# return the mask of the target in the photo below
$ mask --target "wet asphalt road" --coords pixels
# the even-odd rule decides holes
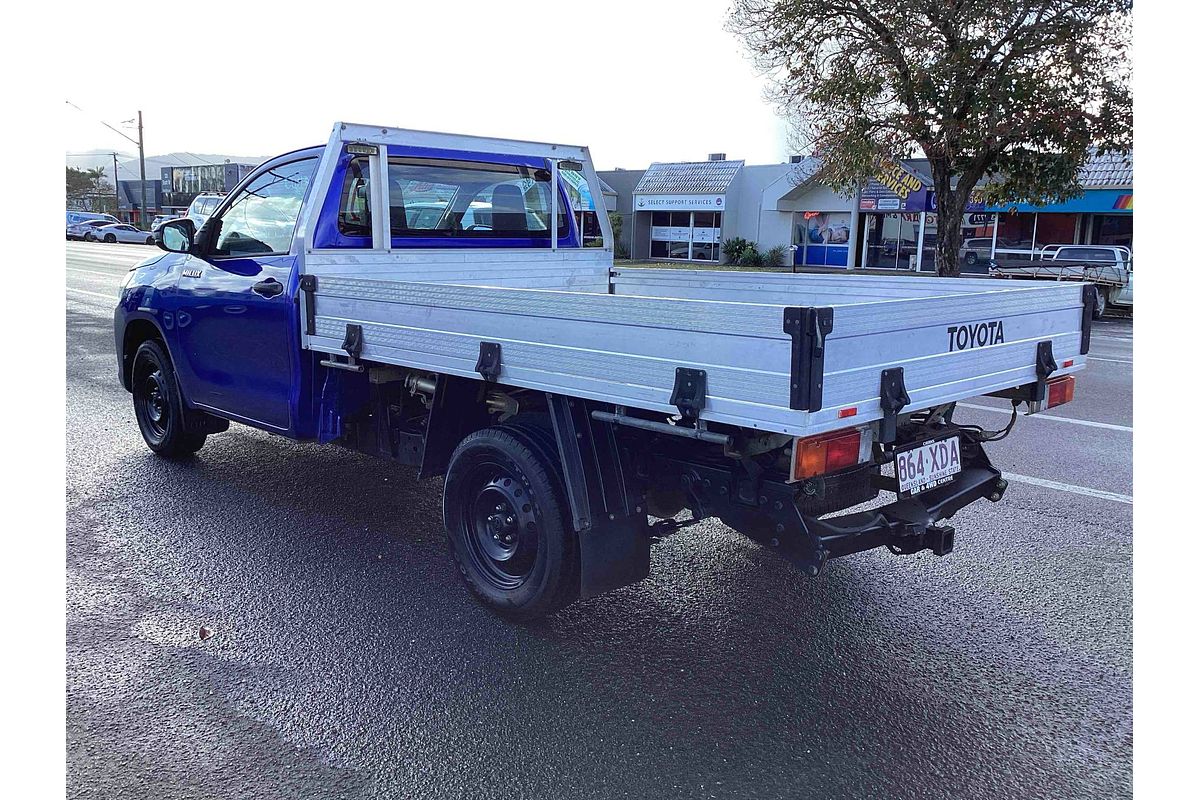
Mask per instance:
[[[1011,438],[988,449],[998,466],[1024,476],[1000,504],[976,503],[956,515],[957,549],[945,558],[869,552],[833,562],[812,580],[715,522],[691,527],[656,546],[648,580],[575,606],[528,629],[505,624],[472,602],[450,567],[439,519],[440,482],[415,483],[413,471],[332,448],[297,444],[239,426],[211,438],[196,458],[180,465],[157,459],[140,442],[129,399],[115,380],[110,298],[129,263],[154,251],[138,246],[67,243],[67,796],[83,798],[449,798],[535,797],[902,798],[1121,797],[1130,795],[1131,763],[1131,413],[1132,325],[1123,319],[1099,324],[1074,403],[1050,413],[1061,420],[1021,419]],[[997,429],[1007,421],[999,413],[968,409],[962,416]]]

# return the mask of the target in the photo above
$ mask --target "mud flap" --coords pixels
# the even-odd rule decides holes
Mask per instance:
[[[592,420],[586,401],[548,394],[548,402],[574,527],[578,534],[580,551],[580,597],[586,598],[639,581],[649,575],[650,533],[641,493],[631,486],[633,471],[619,447],[613,426]]]

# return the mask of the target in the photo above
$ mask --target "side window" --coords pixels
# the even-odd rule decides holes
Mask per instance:
[[[243,190],[221,216],[221,227],[214,255],[237,255],[283,253],[289,251],[294,230],[305,194],[317,164],[317,159],[305,159],[276,167],[261,175]]]

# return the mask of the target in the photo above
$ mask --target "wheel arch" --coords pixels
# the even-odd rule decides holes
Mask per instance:
[[[133,357],[143,342],[154,339],[160,342],[170,358],[170,352],[163,334],[155,322],[144,318],[137,318],[129,320],[125,327],[122,338],[121,361],[121,383],[127,391],[132,391],[132,371]]]

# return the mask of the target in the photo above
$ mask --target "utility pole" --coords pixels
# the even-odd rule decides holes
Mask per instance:
[[[139,109],[138,114],[138,140],[140,171],[140,176],[141,220],[144,226],[147,208],[146,203],[146,183],[144,150],[142,117],[142,113]]]
[[[113,213],[116,217],[119,213],[119,196],[120,198],[118,175],[117,153],[114,151],[112,154],[114,170],[113,176],[114,190],[114,201],[115,203]]]

